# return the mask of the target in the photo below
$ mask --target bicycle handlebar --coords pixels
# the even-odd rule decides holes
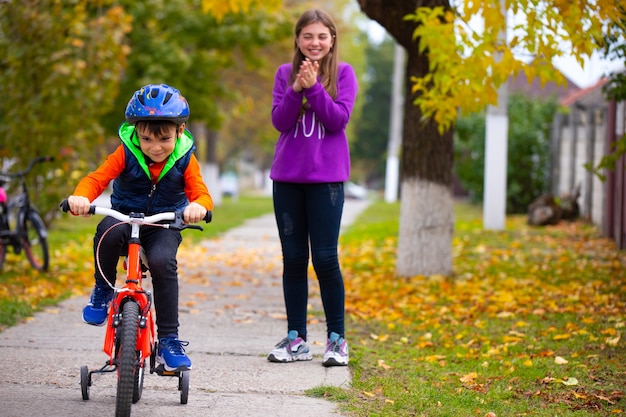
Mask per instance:
[[[157,213],[146,217],[143,213],[132,213],[128,215],[113,209],[95,205],[91,205],[89,211],[90,216],[95,214],[112,217],[123,222],[144,224],[155,223],[161,221],[170,221],[170,223],[160,225],[166,228],[178,230],[190,229],[203,230],[202,226],[189,224],[184,223],[183,215],[183,211]],[[60,207],[63,212],[67,212],[70,210],[68,201],[66,199],[61,202]],[[208,224],[212,219],[212,212],[209,209],[203,220]]]
[[[13,173],[7,172],[1,172],[0,175],[10,178],[22,177],[28,174],[37,163],[54,161],[55,158],[51,156],[41,156],[35,158],[30,161],[28,165],[24,170]]]
[[[94,205],[91,205],[88,213],[92,215],[97,214],[105,216],[110,216],[124,222],[131,222],[135,221],[141,223],[156,223],[160,221],[170,221],[176,219],[176,212],[165,212],[143,217],[138,217],[132,214],[130,215],[126,215],[113,209]]]

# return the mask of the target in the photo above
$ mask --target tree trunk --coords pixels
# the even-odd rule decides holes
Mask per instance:
[[[428,72],[428,55],[418,53],[418,44],[412,39],[415,23],[403,21],[403,16],[415,12],[417,7],[450,6],[447,0],[416,1],[396,0],[358,0],[362,11],[383,26],[407,52],[407,61],[405,85],[405,100],[402,142],[400,231],[399,235],[396,271],[399,276],[408,277],[417,275],[448,274],[452,273],[452,239],[454,223],[452,191],[453,141],[453,130],[448,131],[441,136],[438,132],[436,123],[431,120],[424,120],[421,110],[413,104],[414,96],[411,91],[412,84],[411,77],[421,77]]]

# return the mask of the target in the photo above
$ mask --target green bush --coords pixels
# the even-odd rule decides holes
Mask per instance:
[[[529,204],[538,197],[549,190],[550,132],[554,116],[558,108],[556,99],[531,99],[519,94],[509,96],[508,109],[509,126],[508,131],[507,196],[507,213],[525,213]],[[464,189],[469,192],[472,202],[481,202],[483,198],[485,142],[485,113],[468,115],[459,119],[455,131],[455,172]]]

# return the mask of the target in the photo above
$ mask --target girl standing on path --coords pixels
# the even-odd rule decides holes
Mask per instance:
[[[309,242],[312,261],[319,283],[326,318],[328,339],[323,361],[323,366],[340,366],[348,364],[348,347],[344,338],[345,300],[344,284],[338,260],[338,240],[344,201],[344,183],[350,176],[350,154],[345,130],[353,108],[357,92],[357,80],[353,67],[338,60],[336,25],[328,14],[320,10],[307,10],[298,20],[295,27],[294,61],[280,66],[276,72],[273,93],[272,124],[280,132],[270,174],[273,184],[274,208],[283,255],[283,288],[287,317],[287,336],[269,353],[268,360],[274,362],[289,362],[312,359],[307,340],[307,322]]]

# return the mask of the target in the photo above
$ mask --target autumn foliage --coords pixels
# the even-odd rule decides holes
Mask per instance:
[[[532,0],[502,1],[481,0],[477,1],[449,2],[452,7],[445,7],[441,1],[438,6],[418,7],[415,12],[405,16],[405,20],[418,24],[413,33],[418,52],[429,55],[429,72],[423,76],[411,78],[415,105],[419,106],[425,117],[434,120],[442,133],[454,124],[459,113],[464,114],[480,111],[487,105],[496,105],[498,101],[498,88],[512,76],[524,71],[528,80],[539,79],[544,86],[547,81],[565,82],[564,77],[552,65],[552,58],[572,55],[582,67],[586,59],[603,44],[603,36],[621,34],[624,29],[623,11],[618,0],[608,0],[596,2],[555,0]]]
[[[623,364],[626,302],[626,254],[616,251],[614,243],[599,236],[594,228],[582,222],[564,223],[546,228],[531,228],[524,224],[524,216],[510,217],[507,232],[485,232],[478,221],[457,221],[454,240],[454,276],[417,276],[406,279],[394,276],[394,263],[397,240],[395,236],[345,245],[342,253],[347,289],[347,308],[359,336],[352,344],[359,357],[354,385],[364,404],[357,415],[373,415],[374,410],[399,416],[428,415],[484,415],[491,410],[497,415],[563,415],[556,410],[626,414],[623,385],[626,369]],[[417,403],[424,414],[410,414]],[[537,407],[546,411],[532,411]]]

